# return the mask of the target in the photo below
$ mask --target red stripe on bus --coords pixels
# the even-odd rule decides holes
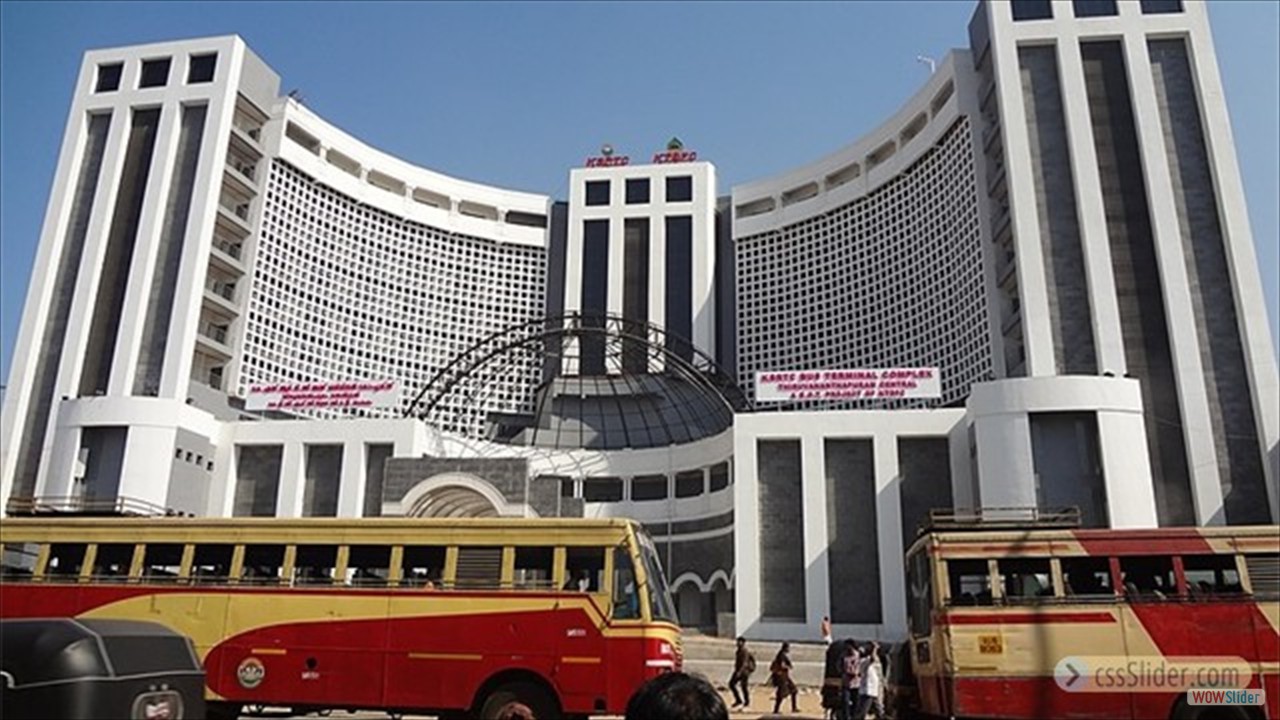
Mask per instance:
[[[939,624],[964,625],[987,624],[1042,624],[1065,623],[1116,623],[1114,616],[1107,612],[1026,613],[1022,612],[1006,613],[957,614],[943,615],[939,618]]]

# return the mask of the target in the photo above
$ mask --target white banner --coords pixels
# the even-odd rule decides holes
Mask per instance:
[[[264,384],[251,386],[245,400],[246,410],[280,410],[312,408],[375,407],[393,407],[398,404],[400,394],[399,381],[357,381],[318,383]]]
[[[935,398],[941,397],[940,368],[925,368],[850,369],[842,370],[783,371],[757,371],[755,380],[755,398],[757,402],[775,402],[821,400],[869,400]]]

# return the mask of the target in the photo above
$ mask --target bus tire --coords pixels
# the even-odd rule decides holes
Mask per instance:
[[[1227,706],[1193,706],[1188,704],[1184,698],[1180,698],[1175,705],[1170,716],[1170,720],[1253,720],[1254,716],[1247,708]]]
[[[525,708],[538,720],[546,720],[559,717],[559,707],[554,697],[542,687],[531,682],[513,682],[498,686],[486,696],[480,705],[478,720],[500,720],[521,707]]]

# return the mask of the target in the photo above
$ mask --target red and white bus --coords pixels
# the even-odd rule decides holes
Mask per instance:
[[[1274,526],[1117,530],[1081,529],[985,529],[977,522],[974,529],[928,531],[907,552],[910,664],[920,713],[940,717],[1044,719],[1052,718],[1238,718],[1242,720],[1280,717],[1280,528]],[[1190,688],[1254,690],[1246,696],[1262,705],[1199,705],[1187,693]]]
[[[285,707],[297,712],[368,709],[497,719],[522,704],[540,718],[621,713],[634,690],[653,676],[682,667],[680,635],[673,604],[653,544],[639,524],[627,520],[211,519],[156,518],[76,519],[6,519],[0,528],[5,570],[0,583],[0,618],[59,617],[152,620],[192,638],[205,665],[210,717],[232,717],[245,707]]]

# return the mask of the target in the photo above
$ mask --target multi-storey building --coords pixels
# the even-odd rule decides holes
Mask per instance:
[[[979,3],[969,28],[970,48],[951,52],[914,96],[879,127],[821,160],[717,195],[715,166],[675,142],[633,162],[611,150],[570,172],[567,200],[461,181],[379,152],[278,93],[280,79],[235,36],[87,52],[78,78],[3,409],[0,495],[10,511],[156,508],[204,515],[629,515],[646,522],[659,542],[688,623],[707,624],[732,609],[738,632],[765,638],[810,633],[825,614],[844,632],[895,638],[905,631],[901,554],[932,507],[1080,506],[1086,524],[1118,526],[1276,522],[1280,517],[1280,383],[1204,4],[1172,0],[1017,0]],[[923,399],[751,402],[758,372],[937,367],[940,392]],[[332,400],[263,409],[263,395],[324,383],[368,384],[399,391],[389,402],[356,406]]]

